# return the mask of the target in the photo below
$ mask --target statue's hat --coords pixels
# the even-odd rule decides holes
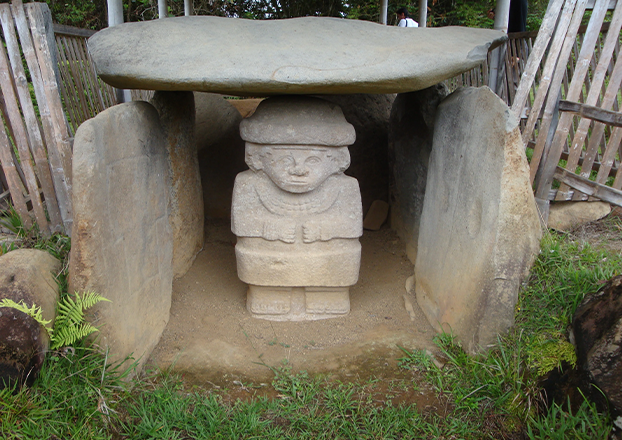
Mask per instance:
[[[353,144],[356,138],[354,127],[347,122],[340,107],[323,99],[299,95],[269,97],[260,103],[253,115],[240,123],[240,133],[243,140],[259,144],[278,145],[315,145],[339,147]]]

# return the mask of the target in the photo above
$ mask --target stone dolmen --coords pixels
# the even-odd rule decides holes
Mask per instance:
[[[358,281],[361,247],[358,239],[362,234],[362,204],[357,180],[343,174],[350,164],[348,146],[355,142],[354,127],[346,121],[339,106],[320,99],[302,96],[272,97],[262,102],[253,116],[240,124],[240,133],[246,144],[246,161],[250,169],[237,175],[234,188],[232,208],[232,230],[237,237],[236,253],[238,276],[248,284],[247,309],[256,317],[272,320],[311,320],[328,318],[347,314],[350,310],[349,287]]]

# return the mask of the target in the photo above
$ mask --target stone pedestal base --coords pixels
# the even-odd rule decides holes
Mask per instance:
[[[247,296],[247,308],[253,317],[275,321],[299,321],[327,319],[347,315],[350,309],[349,292],[349,287],[280,287],[249,285]]]

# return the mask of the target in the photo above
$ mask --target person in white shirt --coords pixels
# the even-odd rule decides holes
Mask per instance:
[[[418,23],[412,19],[408,17],[408,10],[405,8],[401,8],[396,11],[398,21],[398,27],[418,27]]]

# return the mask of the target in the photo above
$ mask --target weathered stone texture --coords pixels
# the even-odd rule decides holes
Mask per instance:
[[[59,292],[55,277],[61,272],[61,263],[47,252],[33,249],[19,249],[0,256],[0,300],[7,298],[19,303],[23,302],[29,307],[34,304],[41,307],[43,319],[54,321]],[[33,319],[22,312],[9,308],[0,308],[0,388],[15,382],[32,384],[43,363],[49,344],[49,338],[45,329]]]
[[[579,202],[557,202],[550,205],[550,210],[548,220],[548,227],[554,229],[564,231],[568,231],[583,224],[601,219],[611,212],[611,205],[604,202],[591,202],[581,201]]]
[[[429,158],[432,148],[435,118],[437,106],[449,93],[446,86],[439,84],[424,90],[398,95],[392,106],[388,142],[388,158],[390,170],[389,190],[391,203],[391,226],[405,244],[408,257],[413,263],[416,261],[419,226],[425,193]]]
[[[204,210],[196,142],[194,134],[195,122],[194,95],[190,92],[156,92],[151,102],[158,112],[164,133],[169,163],[171,191],[170,222],[173,234],[173,274],[175,278],[183,276],[191,266],[197,254],[203,248],[204,232]]]
[[[104,29],[90,38],[88,44],[99,74],[104,81],[116,87],[161,90],[191,90],[248,96],[287,94],[397,93],[424,89],[479,65],[486,57],[489,49],[508,38],[503,32],[484,29],[452,27],[403,29],[359,20],[350,20],[322,17],[306,17],[283,20],[248,20],[201,16],[193,16],[124,24]],[[140,51],[136,50],[136,42],[140,42]],[[188,42],[200,42],[206,44],[188,44]]]
[[[503,102],[487,87],[462,89],[449,96],[438,106],[423,209],[419,231],[418,249],[415,270],[415,289],[418,302],[429,321],[437,331],[445,330],[457,336],[467,351],[474,353],[495,343],[498,334],[504,332],[513,324],[514,310],[520,284],[526,276],[538,250],[541,231],[533,196],[529,183],[527,163],[521,141],[516,119]]]
[[[605,393],[615,415],[622,415],[622,276],[617,276],[612,279],[595,294],[587,295],[577,309],[573,318],[572,327],[577,350],[577,360],[580,368],[588,372],[592,380],[601,391]]]
[[[390,114],[395,95],[391,94],[355,94],[351,95],[323,95],[322,98],[340,106],[346,119],[354,128],[356,132],[356,140],[349,148],[351,159],[351,165],[345,173],[357,179],[359,183],[364,213],[367,213],[373,201],[378,200],[388,201],[388,179],[389,169],[387,156],[389,121]]]
[[[226,219],[230,218],[231,206],[231,200],[235,178],[238,173],[248,169],[244,159],[244,142],[239,135],[239,125],[242,117],[237,109],[220,95],[196,92],[195,97],[196,113],[196,139],[203,192],[205,218],[219,218]]]
[[[169,170],[165,138],[157,112],[153,106],[144,102],[132,102],[112,107],[82,124],[78,130],[74,141],[73,176],[74,225],[70,263],[71,290],[93,290],[112,301],[98,304],[92,309],[90,319],[101,331],[98,342],[102,347],[109,347],[111,361],[119,361],[132,354],[141,368],[158,340],[168,321],[172,291],[172,261],[173,239],[169,218]]]

